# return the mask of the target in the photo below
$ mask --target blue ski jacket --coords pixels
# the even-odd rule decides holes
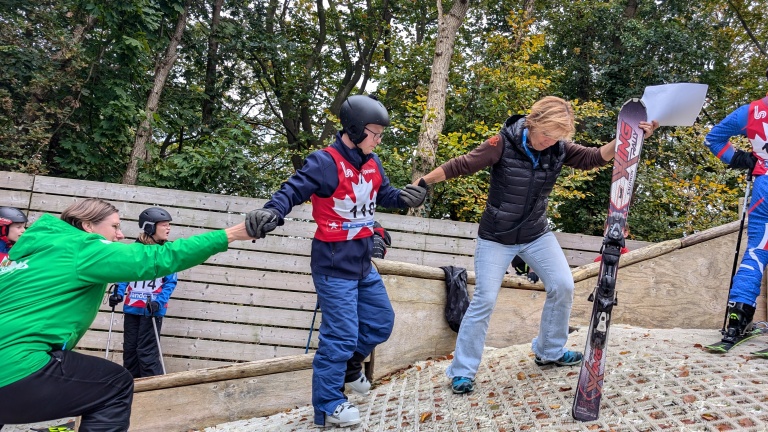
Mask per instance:
[[[160,305],[160,309],[154,316],[165,316],[167,309],[169,299],[177,284],[177,274],[174,273],[155,280],[131,282],[121,282],[117,284],[117,293],[125,297],[123,307],[124,314],[143,315],[150,316],[146,307],[146,293],[139,293],[135,291],[135,286],[140,285],[146,286],[153,292],[150,294],[152,301],[157,301]],[[159,287],[152,286],[156,280],[158,283]],[[128,288],[130,284],[131,289]]]
[[[309,155],[300,169],[281,185],[264,207],[275,210],[284,218],[293,207],[308,201],[313,194],[323,198],[330,197],[339,185],[336,163],[327,151],[319,150]],[[313,273],[350,280],[360,280],[371,272],[371,255],[373,247],[373,236],[365,238],[338,242],[324,242],[313,238],[311,253],[311,269]],[[375,160],[382,177],[382,183],[377,193],[376,204],[389,208],[404,208],[408,207],[400,200],[400,190],[392,187],[376,154],[363,155],[356,149],[350,149],[341,141],[341,134],[337,133],[335,142],[330,146],[335,149],[353,166],[358,169],[371,158]]]

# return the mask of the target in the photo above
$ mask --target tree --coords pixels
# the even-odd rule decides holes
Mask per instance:
[[[176,51],[184,30],[191,0],[186,0],[178,16],[174,32],[169,41],[168,46],[164,54],[156,63],[154,70],[154,81],[144,111],[144,117],[138,126],[128,166],[123,176],[122,183],[127,184],[135,184],[138,176],[138,165],[140,160],[145,160],[148,154],[146,146],[151,136],[151,121],[156,111],[166,79],[176,59]]]
[[[438,33],[436,41],[433,63],[426,103],[426,108],[423,118],[413,165],[412,180],[416,181],[434,168],[439,134],[442,130],[445,120],[445,112],[446,90],[448,86],[448,75],[450,68],[456,34],[464,19],[469,8],[469,0],[456,0],[448,14],[443,14],[442,5],[442,0],[437,0],[438,14]],[[411,210],[412,214],[422,213],[424,208]]]

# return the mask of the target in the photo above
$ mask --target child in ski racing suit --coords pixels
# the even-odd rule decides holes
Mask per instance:
[[[124,282],[117,284],[117,294],[125,298],[123,309],[124,313],[124,323],[123,366],[136,378],[160,375],[164,373],[160,357],[159,338],[169,299],[177,284],[177,274],[174,273],[164,277],[146,281]],[[155,320],[155,326],[151,323]],[[148,303],[147,298],[151,299]]]
[[[14,207],[0,207],[0,266],[11,264],[7,258],[11,248],[26,230],[25,225],[27,221],[26,215],[18,209]]]
[[[122,282],[117,285],[116,293],[109,297],[110,308],[125,299],[123,308],[124,314],[123,366],[136,378],[160,375],[164,373],[159,344],[159,337],[168,302],[177,284],[177,274],[173,273],[166,276],[144,281]],[[154,207],[145,210],[140,214],[139,225],[142,230],[136,242],[148,245],[161,245],[167,242],[170,231],[170,222],[172,218],[168,212],[161,208]]]
[[[768,262],[768,238],[765,231],[768,226],[768,177],[764,175],[768,170],[768,99],[768,93],[765,97],[741,106],[732,112],[709,132],[704,142],[712,153],[733,169],[749,169],[754,177],[754,182],[751,199],[748,209],[747,236],[747,248],[739,267],[734,277],[728,303],[728,325],[722,341],[729,343],[737,343],[745,333],[752,320],[759,294],[765,266]],[[734,149],[729,140],[732,136],[746,136],[753,146],[751,152]]]
[[[383,105],[375,98],[359,95],[350,97],[341,105],[340,118],[343,129],[330,146],[309,155],[302,168],[289,178],[262,208],[249,213],[246,218],[248,234],[260,239],[278,226],[293,207],[311,199],[313,216],[317,225],[311,248],[311,271],[323,318],[319,332],[319,347],[313,360],[312,401],[315,411],[314,422],[319,425],[351,426],[360,422],[359,410],[348,401],[343,392],[346,383],[355,391],[367,392],[370,385],[362,374],[360,364],[376,346],[389,338],[394,324],[394,313],[380,275],[370,263],[374,242],[374,218],[376,205],[392,208],[416,207],[423,203],[427,191],[424,187],[409,185],[399,191],[391,186],[378,157],[373,151],[380,142],[384,130],[389,124],[389,116]]]

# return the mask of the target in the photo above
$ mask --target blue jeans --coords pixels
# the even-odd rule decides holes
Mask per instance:
[[[528,244],[506,245],[478,238],[475,256],[475,266],[476,282],[474,294],[460,326],[453,362],[446,370],[446,375],[450,378],[457,376],[474,378],[480,363],[490,318],[506,271],[515,255],[519,255],[538,275],[545,286],[546,298],[541,317],[539,334],[532,342],[532,349],[536,356],[546,361],[558,360],[564,353],[568,335],[568,325],[573,298],[574,284],[572,274],[562,250],[553,233],[549,232]]]
[[[325,421],[325,414],[332,414],[337,406],[347,401],[343,392],[348,361],[356,351],[365,358],[372,352],[375,346],[387,340],[392,332],[394,321],[394,312],[379,273],[372,267],[371,272],[361,280],[354,280],[335,278],[320,274],[312,275],[322,315],[322,319],[319,332],[319,347],[315,354],[313,362],[312,393],[312,403],[314,407],[314,420],[316,424],[323,425]]]
[[[762,175],[755,178],[748,215],[747,228],[747,247],[737,272],[733,279],[733,284],[728,301],[744,303],[756,307],[756,300],[760,293],[765,266],[768,261],[768,238],[766,234],[768,226],[768,202],[765,201],[768,196],[768,176]]]

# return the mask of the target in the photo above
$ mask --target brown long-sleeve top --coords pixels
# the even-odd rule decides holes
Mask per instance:
[[[472,174],[482,169],[493,165],[500,160],[503,152],[504,146],[502,137],[498,134],[485,141],[467,154],[449,160],[441,165],[447,179]],[[565,142],[565,156],[564,165],[579,169],[586,170],[602,166],[609,162],[602,158],[599,147],[587,147],[571,142]]]

